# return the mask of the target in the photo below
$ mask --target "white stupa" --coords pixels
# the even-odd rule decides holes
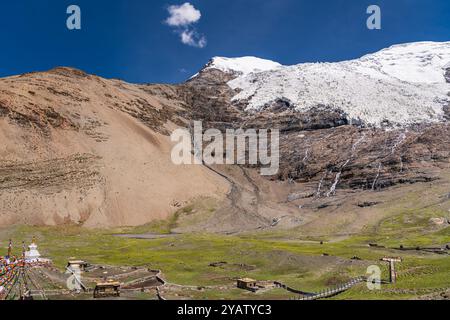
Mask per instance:
[[[29,250],[25,252],[25,260],[27,263],[31,263],[40,262],[41,260],[41,256],[38,250],[37,251],[37,246],[33,240],[33,242],[30,246],[29,244]]]

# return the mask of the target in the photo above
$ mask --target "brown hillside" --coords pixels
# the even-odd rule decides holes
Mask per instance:
[[[228,186],[224,179],[199,166],[178,167],[172,164],[170,157],[171,144],[168,132],[184,122],[176,99],[172,99],[176,87],[164,86],[143,86],[131,85],[118,80],[108,80],[69,68],[58,68],[48,72],[28,74],[0,79],[0,225],[19,223],[52,225],[66,223],[75,223],[90,227],[130,226],[143,224],[156,219],[165,218],[188,202],[199,196],[222,197],[227,192]]]

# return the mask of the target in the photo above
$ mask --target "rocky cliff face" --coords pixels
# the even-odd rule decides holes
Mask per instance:
[[[277,64],[266,63],[267,69],[250,73],[251,66],[239,67],[239,63],[221,65],[221,58],[216,58],[188,83],[182,86],[192,97],[188,103],[191,118],[207,121],[209,126],[223,128],[279,128],[281,133],[281,168],[278,176],[272,179],[293,180],[305,184],[309,195],[319,197],[331,197],[340,189],[377,190],[400,184],[428,181],[438,178],[439,168],[446,167],[450,157],[448,116],[450,100],[445,98],[450,92],[448,81],[449,69],[442,68],[450,59],[450,44],[420,43],[393,47],[358,60],[332,65],[324,64],[283,67]],[[319,93],[313,99],[314,105],[304,106],[302,95],[312,95],[316,90],[310,77],[332,82],[327,85],[323,82],[318,89],[327,91],[330,87],[348,89],[344,84],[351,80],[352,90],[363,96],[369,82],[384,88],[377,97],[386,109],[365,110],[364,100],[359,112],[358,106],[352,109],[337,107],[335,101],[331,105],[325,103],[331,101],[327,94]],[[298,79],[309,82],[308,93],[291,87]],[[424,116],[424,121],[409,113],[410,103]],[[437,95],[417,96],[432,86]],[[425,99],[430,99],[436,102],[429,110]],[[390,103],[394,101],[403,103],[400,110]],[[298,95],[299,99],[285,98],[283,94]],[[357,119],[347,111],[365,115]],[[355,101],[349,95],[348,100],[352,105]],[[274,88],[279,88],[278,98],[274,92]],[[438,55],[441,60],[438,65],[435,61]],[[363,82],[357,80],[358,76],[364,78]],[[324,75],[329,75],[329,80],[324,79]],[[399,117],[392,116],[399,111]],[[423,79],[417,76],[422,72]],[[257,111],[253,106],[259,105]]]
[[[448,84],[449,82],[450,84],[450,67],[446,67],[445,72],[445,78]]]
[[[191,113],[192,119],[207,121],[208,126],[221,129],[232,128],[279,128],[281,133],[281,166],[279,174],[272,179],[291,180],[309,184],[310,193],[319,196],[331,196],[340,188],[377,190],[399,184],[433,180],[437,178],[435,169],[447,165],[450,157],[449,123],[421,124],[388,130],[381,128],[369,128],[355,124],[350,124],[344,112],[320,105],[305,112],[297,112],[281,102],[259,113],[245,112],[241,104],[233,104],[229,99],[232,92],[221,84],[207,84],[204,77],[187,85],[187,89],[192,96]],[[196,81],[202,82],[201,90],[197,87]],[[213,70],[208,77],[219,72]]]

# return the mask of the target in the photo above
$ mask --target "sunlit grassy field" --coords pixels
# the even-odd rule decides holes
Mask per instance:
[[[170,228],[176,225],[177,216],[142,227],[111,230],[87,230],[76,226],[56,227],[32,227],[18,226],[1,230],[0,235],[1,248],[6,248],[8,239],[13,238],[16,244],[24,240],[28,243],[33,236],[37,237],[41,254],[52,259],[57,267],[63,268],[69,258],[80,258],[95,264],[134,266],[143,266],[162,270],[167,281],[181,285],[204,286],[233,286],[237,277],[249,277],[259,280],[277,280],[302,291],[315,292],[342,283],[353,277],[365,275],[368,265],[379,265],[383,271],[383,278],[388,279],[387,266],[379,259],[385,256],[401,256],[405,261],[398,265],[399,279],[397,285],[384,285],[379,291],[369,291],[365,285],[360,285],[333,299],[410,299],[450,288],[450,256],[416,251],[396,251],[400,244],[407,246],[441,245],[450,242],[450,227],[433,232],[422,232],[420,226],[407,228],[410,222],[399,215],[380,222],[376,229],[368,229],[366,233],[339,241],[325,242],[321,244],[319,240],[303,239],[291,231],[256,233],[231,236],[212,234],[169,235]],[[296,296],[281,289],[254,295],[237,289],[221,290],[212,288],[204,291],[193,292],[192,297],[199,299],[288,299]],[[154,239],[133,239],[114,236],[121,233],[133,233],[140,234],[148,232],[166,234],[166,238]],[[226,267],[210,267],[211,262],[227,262]],[[371,248],[367,245],[373,241],[386,248]],[[412,220],[416,224],[423,220],[418,218]],[[355,256],[362,260],[352,260]]]

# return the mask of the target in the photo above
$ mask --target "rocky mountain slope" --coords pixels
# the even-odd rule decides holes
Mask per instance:
[[[58,68],[48,72],[32,73],[0,80],[0,225],[17,223],[36,224],[53,224],[75,223],[90,227],[106,227],[122,225],[140,225],[156,219],[165,218],[195,198],[202,196],[221,197],[228,189],[227,184],[204,168],[195,166],[183,167],[174,166],[170,160],[171,144],[168,134],[174,128],[184,124],[185,120],[180,116],[173,88],[166,86],[135,86],[116,80],[107,80],[69,68]]]
[[[115,80],[108,80],[66,68],[0,79],[0,191],[0,224],[21,223],[59,224],[71,222],[89,226],[137,225],[168,216],[186,204],[202,197],[218,198],[218,207],[212,215],[198,217],[195,226],[179,231],[200,230],[226,232],[283,227],[288,228],[307,223],[320,211],[353,207],[354,203],[372,205],[368,194],[405,186],[436,182],[449,170],[450,148],[450,43],[425,42],[395,46],[353,61],[282,66],[278,63],[253,57],[235,58],[215,58],[189,80],[179,85],[134,85]],[[188,127],[192,120],[202,120],[205,128],[279,128],[281,133],[280,173],[267,179],[259,176],[257,167],[236,166],[211,168],[192,166],[178,167],[171,164],[169,134],[174,128]]]

